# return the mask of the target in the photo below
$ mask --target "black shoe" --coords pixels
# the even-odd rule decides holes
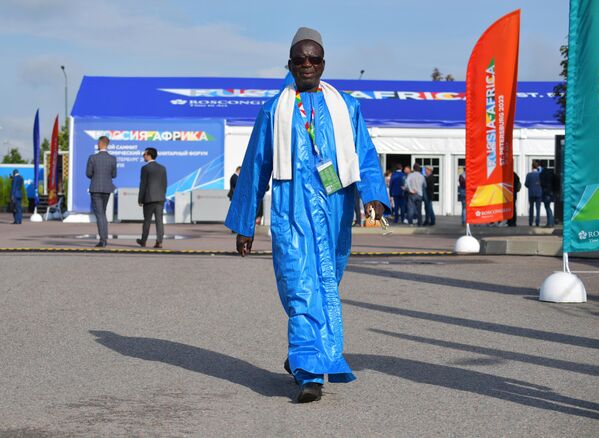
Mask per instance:
[[[100,248],[108,246],[107,245],[107,243],[102,241],[99,242],[99,243],[95,245],[96,248]]]
[[[299,392],[297,398],[297,403],[307,403],[317,401],[321,399],[322,393],[322,384],[312,382],[308,382],[300,386]]]
[[[154,246],[154,248],[162,249],[162,243],[160,242],[156,242]]]
[[[299,383],[298,381],[293,374],[290,368],[289,359],[287,358],[284,363],[284,368],[287,373],[294,377],[294,379],[295,383],[299,385]]]
[[[141,239],[136,239],[136,242],[139,246],[144,247],[146,246],[146,243]]]

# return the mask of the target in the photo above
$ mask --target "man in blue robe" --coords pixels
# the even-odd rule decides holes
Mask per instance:
[[[320,400],[325,373],[330,382],[350,382],[356,378],[343,356],[343,322],[338,288],[351,250],[351,231],[356,187],[364,203],[367,217],[373,209],[377,220],[389,209],[388,195],[375,148],[370,138],[357,100],[320,81],[325,66],[322,38],[316,30],[300,28],[292,41],[288,66],[295,80],[261,108],[255,123],[225,225],[237,234],[237,250],[243,256],[250,254],[254,233],[256,209],[266,190],[272,174],[272,193],[271,226],[274,269],[280,298],[288,317],[288,356],[284,366],[294,377],[299,386],[297,401],[302,403]]]

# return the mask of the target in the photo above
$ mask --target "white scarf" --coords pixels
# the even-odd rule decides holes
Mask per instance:
[[[326,104],[332,119],[335,143],[337,163],[340,181],[343,187],[347,187],[355,182],[360,181],[359,159],[357,155],[352,126],[347,105],[338,91],[328,83],[321,80],[320,84]],[[292,180],[292,158],[291,137],[295,104],[295,89],[294,84],[289,84],[281,93],[276,108],[274,122],[273,157],[273,179],[280,180]]]

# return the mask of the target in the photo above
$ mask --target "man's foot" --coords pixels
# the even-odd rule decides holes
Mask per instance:
[[[307,403],[317,401],[321,399],[322,393],[322,384],[312,382],[308,382],[300,386],[299,392],[297,398],[297,403]]]
[[[160,242],[156,242],[154,246],[154,248],[161,249],[162,247],[162,243]]]
[[[299,385],[299,383],[298,381],[293,374],[290,368],[289,359],[287,358],[284,363],[284,368],[287,373],[294,377],[294,379],[295,383]]]
[[[146,242],[141,239],[136,239],[136,242],[139,246],[144,247],[146,246]]]
[[[99,243],[94,246],[98,248],[105,247],[107,246],[107,243],[102,241],[99,242]]]

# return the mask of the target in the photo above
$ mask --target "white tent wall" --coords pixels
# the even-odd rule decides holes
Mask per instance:
[[[440,159],[440,172],[439,176],[440,192],[440,200],[435,206],[435,213],[443,215],[455,215],[460,213],[461,207],[457,200],[458,159],[465,157],[465,129],[433,128],[369,128],[370,133],[378,153],[382,155],[382,162],[384,166],[386,154],[403,154],[421,157],[436,157]],[[532,159],[554,159],[555,136],[565,133],[563,129],[514,129],[513,146],[516,172],[520,176],[523,187],[519,194],[517,209],[519,216],[526,216],[528,211],[528,198],[524,182],[526,175],[530,170]],[[251,133],[252,127],[227,126],[225,140],[225,188],[229,189],[229,177],[242,162]]]
[[[225,129],[224,167],[224,186],[227,191],[230,187],[230,178],[238,166],[241,166],[247,147],[252,130],[252,126],[227,126],[226,124]]]

